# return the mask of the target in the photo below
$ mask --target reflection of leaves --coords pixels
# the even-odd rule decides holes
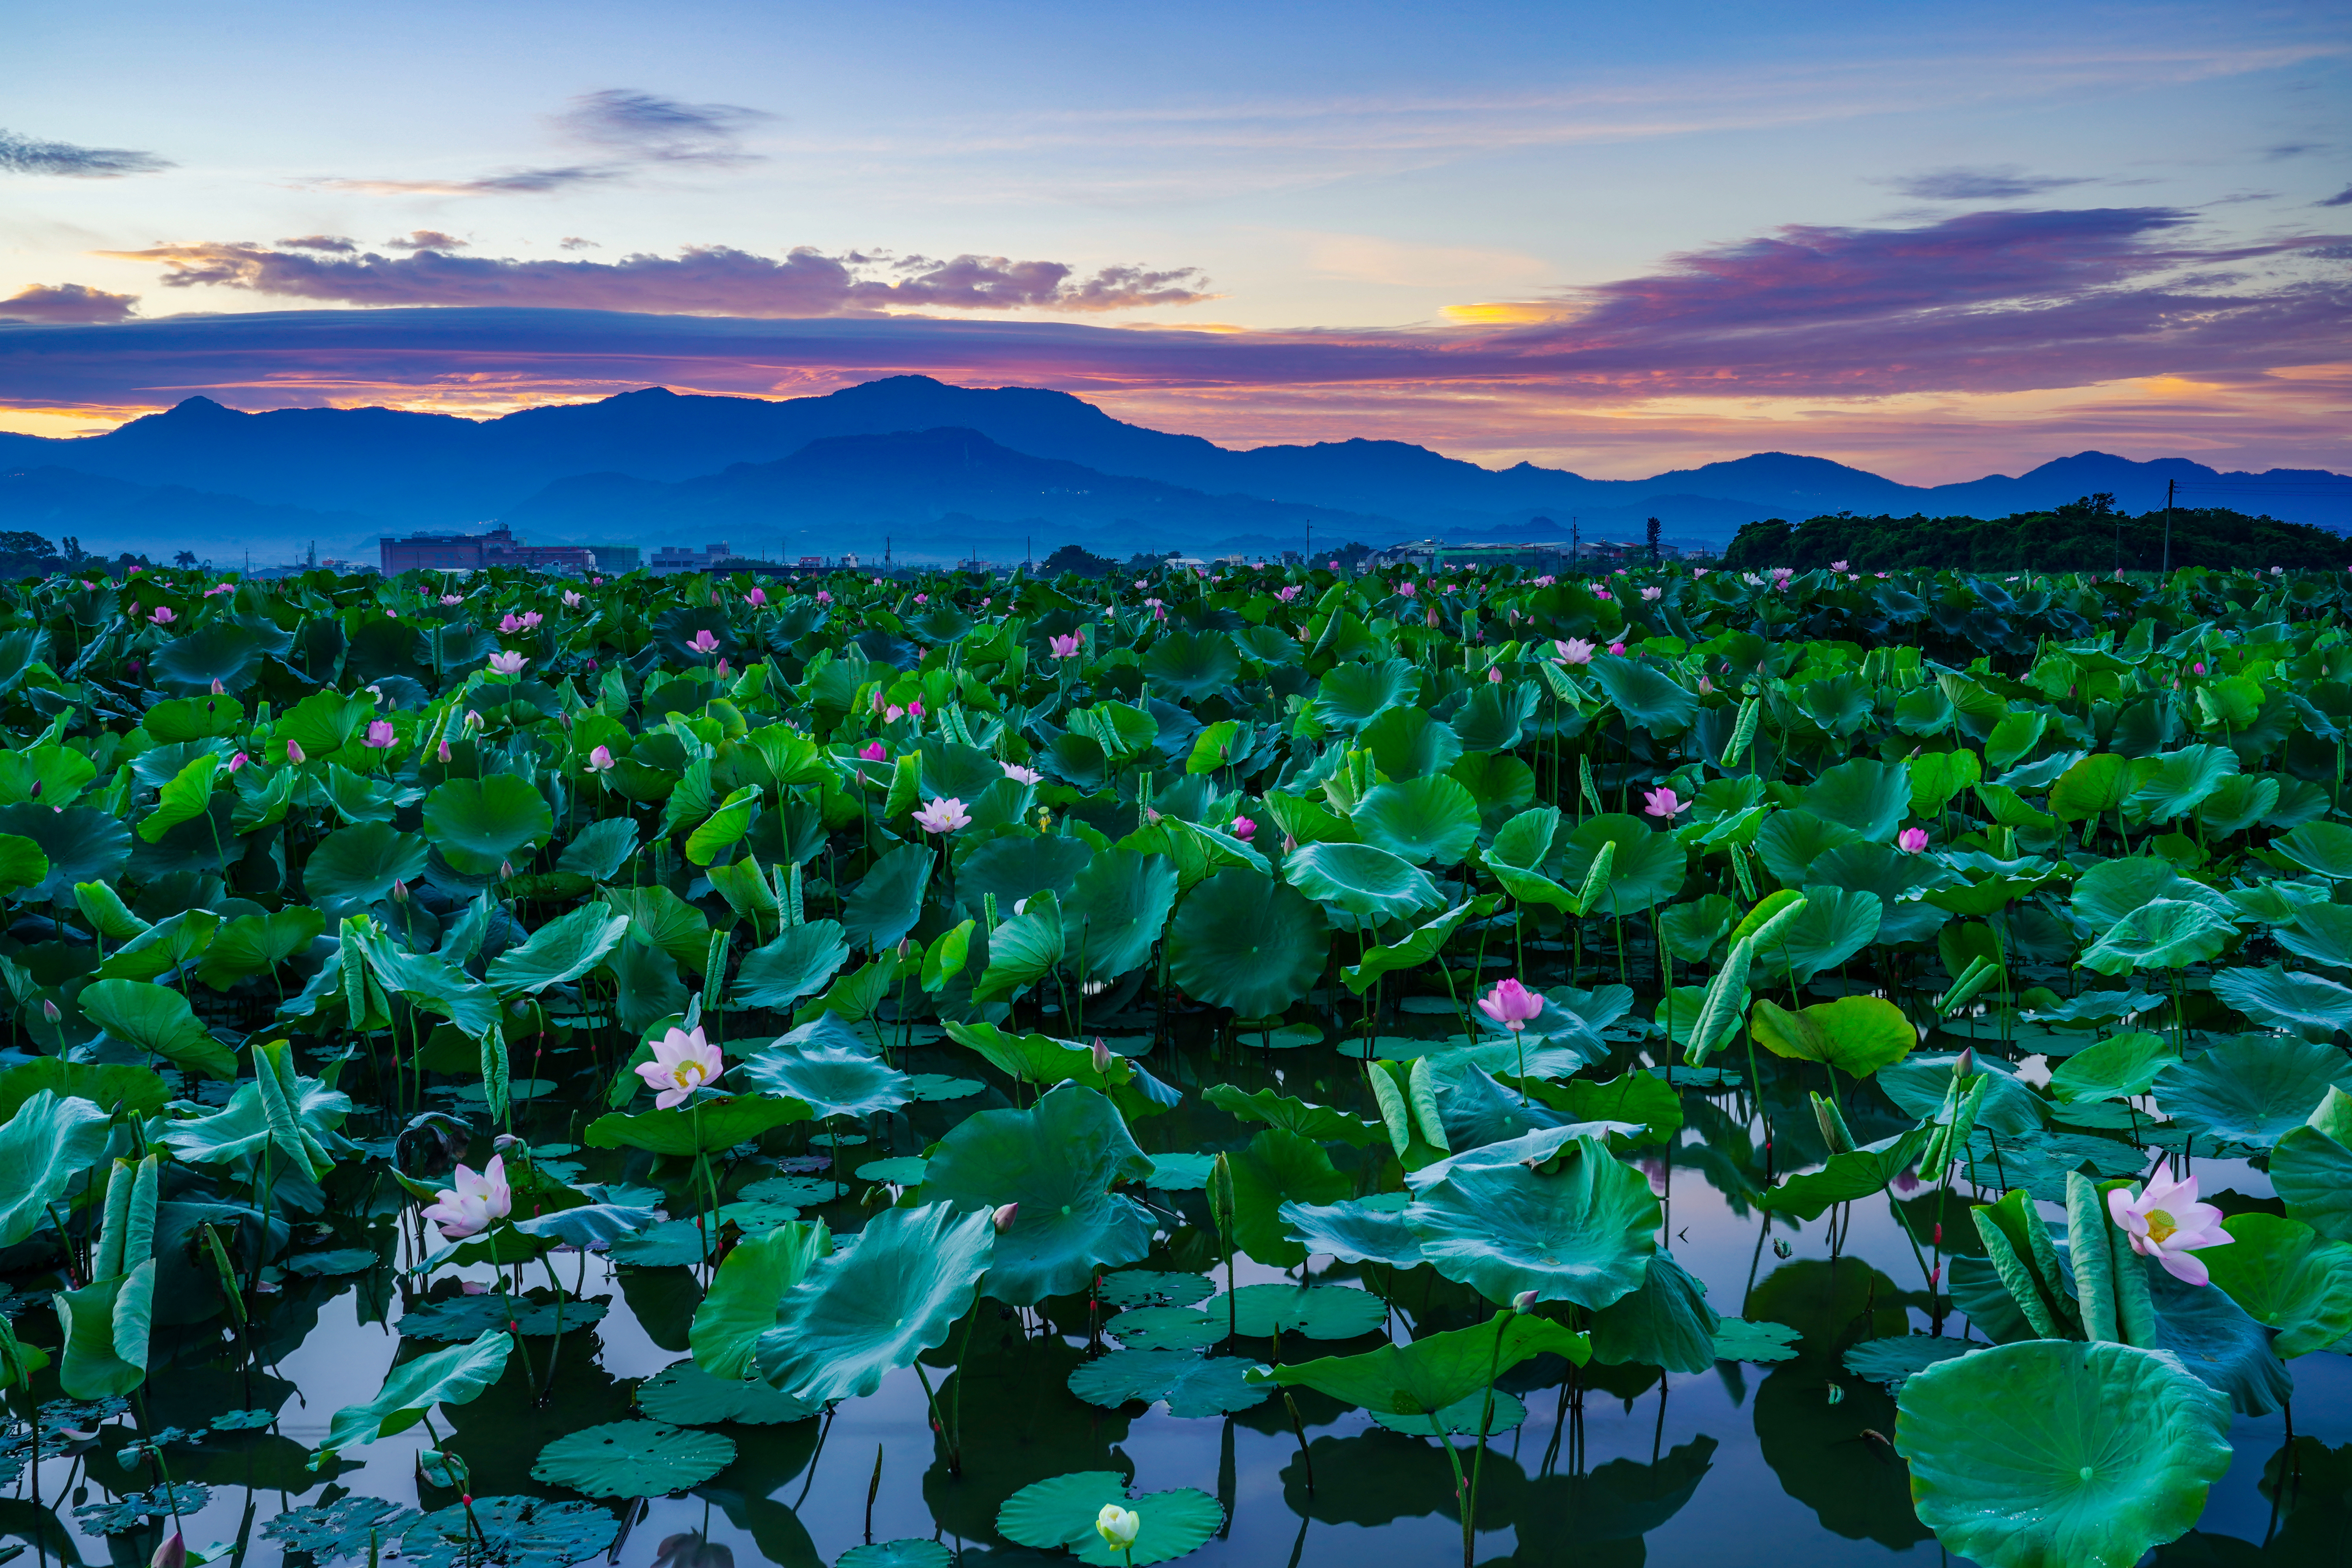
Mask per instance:
[[[397,1537],[422,1517],[415,1510],[376,1497],[350,1496],[327,1503],[284,1510],[261,1525],[264,1537],[278,1542],[288,1553],[306,1553],[322,1563],[336,1558],[364,1555],[373,1539],[380,1543]]]
[[[89,1534],[111,1535],[136,1530],[146,1520],[196,1513],[208,1504],[211,1489],[200,1484],[175,1482],[155,1488],[150,1491],[133,1493],[109,1503],[84,1505],[74,1510],[77,1521]]]
[[[1892,1433],[1895,1417],[1895,1401],[1874,1384],[1850,1376],[1837,1381],[1847,1392],[1840,1404],[1829,1404],[1823,1376],[1802,1358],[1766,1377],[1754,1400],[1754,1420],[1761,1453],[1786,1491],[1812,1510],[1824,1529],[1850,1540],[1871,1540],[1898,1552],[1930,1535],[1913,1514],[1906,1469],[1899,1458],[1864,1432]],[[1847,1266],[1857,1278],[1865,1271]]]
[[[950,1473],[943,1438],[935,1438],[935,1459],[924,1477],[923,1496],[933,1520],[949,1532],[972,1540],[997,1542],[995,1518],[1002,1504],[1021,1487],[1055,1475],[1086,1469],[1118,1469],[1131,1475],[1133,1467],[1115,1447],[1128,1436],[1129,1419],[1115,1409],[1093,1410],[1070,1393],[1066,1382],[1084,1353],[1057,1337],[1031,1340],[1007,1331],[992,1345],[996,1319],[989,1314],[990,1332],[976,1333],[961,1367],[938,1390],[940,1400],[950,1401],[950,1389],[961,1384],[963,1473],[960,1479]]]
[[[1622,1458],[1611,1460],[1580,1476],[1550,1476],[1528,1483],[1512,1515],[1520,1545],[1510,1563],[1528,1566],[1590,1563],[1585,1542],[1635,1540],[1665,1523],[1688,1503],[1711,1468],[1717,1440],[1702,1435],[1674,1448],[1654,1464],[1644,1465]]]
[[[509,1568],[565,1568],[604,1549],[616,1532],[614,1517],[602,1507],[576,1500],[551,1501],[536,1496],[474,1497],[469,1511],[463,1503],[444,1508],[410,1525],[403,1536],[401,1560],[422,1568],[471,1568],[484,1561]]]
[[[1459,1518],[1450,1466],[1438,1447],[1427,1440],[1376,1428],[1350,1437],[1318,1436],[1307,1447],[1316,1484],[1310,1495],[1302,1467],[1295,1452],[1282,1472],[1286,1504],[1297,1514],[1319,1523],[1377,1527],[1401,1520],[1440,1514]],[[1526,1483],[1523,1472],[1497,1451],[1488,1453],[1481,1488],[1481,1515],[1491,1523],[1508,1516]]]

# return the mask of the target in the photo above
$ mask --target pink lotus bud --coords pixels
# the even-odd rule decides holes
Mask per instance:
[[[1965,1048],[1954,1061],[1954,1073],[1957,1078],[1964,1079],[1975,1075],[1975,1069],[1973,1047]]]
[[[1612,642],[1608,650],[1612,656],[1622,657],[1626,651],[1626,645],[1622,641]]]
[[[233,754],[228,766],[229,773],[233,775],[248,763],[250,760],[247,754],[241,750]]]
[[[1915,827],[1905,829],[1897,837],[1897,847],[1902,852],[1907,854],[1917,854],[1927,849],[1929,842],[1928,833],[1923,828]]]
[[[858,755],[862,760],[876,762],[887,761],[887,752],[884,743],[878,740],[870,742],[859,751]]]
[[[1248,842],[1255,835],[1257,826],[1255,821],[1244,816],[1237,816],[1232,826],[1232,836],[1244,842]]]
[[[186,1568],[188,1553],[183,1531],[175,1528],[171,1534],[156,1550],[151,1559],[150,1568]]]
[[[45,1020],[52,1026],[61,1022],[62,1014],[56,1002],[51,999],[43,999],[42,1010]]]
[[[448,741],[445,738],[439,742],[436,752],[437,762],[446,764],[452,762],[452,751]]]
[[[1510,1304],[1512,1311],[1518,1314],[1526,1314],[1533,1312],[1538,1301],[1538,1292],[1531,1289],[1518,1293],[1513,1299]]]
[[[1108,1074],[1111,1065],[1113,1054],[1100,1037],[1097,1037],[1092,1044],[1091,1052],[1092,1064],[1097,1074]]]
[[[501,881],[511,880],[516,875],[510,860],[502,860],[499,868],[499,875]]]
[[[210,689],[213,695],[225,695],[226,691],[221,679],[215,678],[212,680]]]
[[[1014,1222],[1020,1205],[1016,1202],[1002,1205],[993,1212],[992,1222],[995,1231],[1000,1234],[1007,1232]]]
[[[391,894],[395,902],[404,904],[409,901],[410,896],[407,885],[404,880],[394,879],[391,888]]]
[[[285,743],[286,756],[289,763],[298,764],[306,761],[306,756],[299,742],[289,737]]]

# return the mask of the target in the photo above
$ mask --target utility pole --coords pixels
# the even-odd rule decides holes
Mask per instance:
[[[1306,520],[1306,544],[1303,558],[1304,564],[1310,572],[1313,553],[1312,540],[1312,522],[1311,516]]]
[[[1580,533],[1579,517],[1572,513],[1571,521],[1571,546],[1570,559],[1572,572],[1574,570],[1580,554]]]
[[[2163,552],[2163,577],[2168,583],[2169,570],[2169,538],[2177,480],[2168,479]]]

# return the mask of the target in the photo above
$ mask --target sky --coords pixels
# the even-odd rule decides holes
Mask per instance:
[[[910,371],[968,385],[1054,385],[1135,421],[1239,446],[1368,437],[1408,440],[1496,467],[1525,459],[1619,479],[1772,449],[1828,457],[1916,483],[1966,479],[2089,448],[2242,468],[2352,467],[2352,13],[2339,4],[1037,4],[793,3],[218,4],[199,9],[121,0],[100,28],[69,9],[16,13],[0,61],[0,427],[54,436],[95,431],[200,393],[238,408],[383,405],[481,416],[646,386],[781,397]]]

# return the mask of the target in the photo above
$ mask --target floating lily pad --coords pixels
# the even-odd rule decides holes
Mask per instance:
[[[515,1331],[526,1336],[548,1336],[590,1326],[605,1317],[610,1308],[604,1300],[567,1297],[562,1305],[560,1328],[557,1303],[551,1297],[519,1297],[493,1292],[478,1295],[461,1295],[411,1310],[396,1321],[395,1329],[403,1337],[448,1342],[470,1340],[488,1331]]]
[[[1127,1402],[1166,1403],[1172,1416],[1196,1417],[1228,1414],[1261,1404],[1273,1392],[1269,1386],[1249,1384],[1244,1379],[1252,1363],[1235,1357],[1204,1357],[1189,1349],[1126,1349],[1078,1365],[1068,1378],[1072,1393],[1091,1404],[1112,1407]]]
[[[951,1568],[954,1559],[949,1550],[939,1542],[924,1539],[907,1539],[887,1542],[864,1544],[852,1548],[835,1560],[835,1568]]]
[[[409,1524],[400,1537],[401,1554],[385,1560],[423,1568],[473,1568],[485,1561],[513,1568],[568,1568],[607,1549],[618,1532],[618,1522],[605,1508],[572,1500],[552,1500],[538,1497],[495,1496],[447,1506]]]
[[[1986,1348],[1978,1342],[1914,1333],[1867,1340],[1847,1351],[1843,1359],[1844,1366],[1854,1374],[1882,1384],[1891,1392],[1899,1390],[1907,1379],[1935,1364]]]
[[[757,1380],[731,1382],[716,1377],[690,1359],[677,1363],[648,1378],[637,1390],[637,1406],[651,1419],[683,1427],[730,1423],[745,1425],[773,1425],[804,1419],[818,1409]]]
[[[965,1098],[982,1092],[986,1086],[981,1081],[954,1076],[927,1073],[911,1075],[905,1088],[909,1100],[917,1101],[944,1101]]]
[[[372,1539],[382,1544],[400,1538],[409,1527],[423,1518],[416,1510],[379,1498],[354,1494],[330,1503],[303,1506],[281,1510],[261,1525],[261,1533],[290,1553],[300,1552],[323,1563],[336,1558],[364,1556]]]
[[[1382,1300],[1368,1291],[1338,1286],[1304,1287],[1276,1282],[1240,1287],[1229,1299],[1219,1294],[1201,1309],[1213,1320],[1233,1319],[1235,1331],[1247,1338],[1267,1338],[1279,1331],[1320,1340],[1347,1340],[1377,1331],[1387,1321],[1388,1307]]]
[[[289,1272],[307,1277],[340,1276],[361,1272],[372,1268],[382,1260],[374,1250],[359,1248],[343,1248],[313,1253],[299,1254],[288,1258],[283,1266]]]
[[[1149,1305],[1183,1307],[1205,1300],[1216,1291],[1213,1281],[1206,1275],[1125,1268],[1103,1275],[1097,1289],[1098,1298],[1106,1306],[1119,1308]]]
[[[682,1428],[657,1420],[626,1420],[596,1426],[558,1438],[542,1448],[530,1476],[544,1484],[562,1486],[592,1497],[632,1498],[657,1496],[684,1490],[709,1479],[735,1459],[734,1441],[722,1435]]]
[[[903,1156],[869,1162],[857,1167],[855,1173],[860,1180],[883,1183],[904,1187],[920,1185],[929,1162],[918,1156]]]
[[[751,1201],[805,1208],[815,1207],[848,1195],[854,1189],[831,1178],[799,1175],[765,1177],[740,1189],[740,1197]]]
[[[1780,1323],[1726,1317],[1719,1320],[1714,1336],[1714,1352],[1717,1360],[1769,1363],[1795,1359],[1802,1331]]]
[[[1190,1488],[1130,1498],[1124,1476],[1113,1470],[1065,1474],[1022,1488],[1004,1503],[996,1519],[998,1531],[1016,1543],[1045,1551],[1065,1547],[1096,1568],[1125,1568],[1130,1559],[1137,1568],[1181,1557],[1205,1544],[1223,1522],[1223,1511],[1213,1498]],[[1138,1513],[1144,1524],[1129,1552],[1112,1552],[1094,1529],[1102,1506],[1115,1502]]]
[[[609,1253],[615,1263],[649,1268],[674,1267],[702,1262],[708,1246],[705,1231],[690,1219],[671,1219],[613,1242]]]
[[[1104,1324],[1104,1331],[1129,1349],[1204,1349],[1225,1338],[1228,1331],[1225,1320],[1189,1307],[1145,1306],[1126,1310]]]

